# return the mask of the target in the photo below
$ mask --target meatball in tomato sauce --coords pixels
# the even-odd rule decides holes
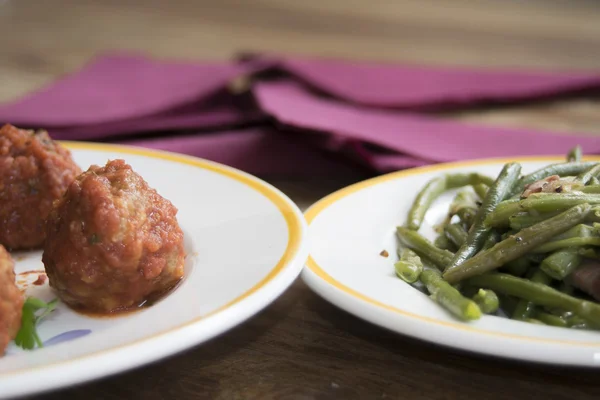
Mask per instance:
[[[15,282],[14,263],[11,257],[4,247],[0,245],[0,356],[4,354],[5,349],[9,342],[16,336],[21,324],[21,316],[23,304],[23,297]]]
[[[51,287],[55,289],[62,300],[73,308],[93,312],[107,313],[136,307],[154,295],[165,291],[172,287],[182,278],[184,259],[183,233],[176,218],[177,208],[148,185],[145,180],[122,160],[112,160],[102,167],[93,166],[76,178],[60,200],[56,202],[48,218],[46,227],[47,239],[44,247],[43,260]]]
[[[0,243],[10,249],[24,249],[41,247],[45,238],[44,223],[54,201],[61,197],[67,187],[81,171],[74,162],[69,151],[51,139],[46,131],[38,131],[22,130],[10,125],[4,125],[0,130]]]

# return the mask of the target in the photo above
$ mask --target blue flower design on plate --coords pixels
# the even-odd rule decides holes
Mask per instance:
[[[77,330],[73,330],[64,332],[49,339],[43,342],[44,347],[46,347],[73,340],[87,335],[91,333],[92,331],[88,329],[81,329]]]

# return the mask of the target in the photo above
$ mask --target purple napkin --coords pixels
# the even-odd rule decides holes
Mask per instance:
[[[600,142],[598,138],[570,134],[566,136],[556,135],[529,130],[494,127],[470,124],[431,116],[385,110],[366,109],[315,96],[295,82],[283,82],[260,82],[255,85],[254,91],[261,108],[284,124],[313,131],[333,133],[341,138],[374,144],[393,151],[400,154],[378,154],[365,149],[362,158],[378,169],[387,170],[401,168],[426,162],[443,162],[467,159],[531,155],[564,154],[576,144],[580,144],[586,153],[600,153]]]
[[[201,130],[208,131],[218,129],[229,129],[248,124],[257,123],[265,120],[265,115],[258,111],[244,111],[231,107],[225,107],[207,110],[200,109],[196,111],[181,113],[175,113],[167,115],[152,115],[144,117],[120,121],[95,124],[87,126],[77,126],[50,128],[49,132],[54,139],[67,140],[97,140],[138,133],[187,130]]]
[[[416,112],[440,108],[472,106],[484,102],[522,101],[600,89],[600,75],[592,73],[556,71],[552,72],[494,70],[348,62],[287,57],[255,57],[243,62],[179,62],[154,60],[138,55],[113,54],[95,59],[80,71],[65,77],[37,92],[0,107],[0,123],[11,123],[18,126],[47,128],[53,137],[59,139],[111,141],[179,152],[225,163],[256,174],[274,173],[307,175],[354,172],[358,164],[380,172],[438,162],[474,158],[542,154],[562,154],[576,144],[582,144],[586,153],[600,152],[600,141],[592,137],[554,135],[522,129],[497,128],[464,123]],[[253,76],[254,83],[251,92],[235,93],[228,90],[229,83],[242,75]]]
[[[357,172],[358,168],[335,157],[330,157],[322,151],[316,150],[299,138],[275,132],[271,129],[258,128],[235,131],[224,131],[216,133],[195,135],[189,134],[113,141],[119,144],[131,145],[192,155],[228,165],[256,175],[272,175],[274,172],[279,175],[311,176],[325,172],[334,175],[346,175]]]
[[[0,108],[0,121],[9,121],[13,124],[35,125],[49,127],[58,127],[97,124],[150,116],[184,105],[204,99],[224,88],[228,82],[247,69],[233,63],[192,63],[152,61],[145,57],[116,54],[102,57],[89,64],[77,73],[67,76],[46,88],[15,102]]]
[[[311,59],[290,58],[278,59],[262,59],[263,64],[278,68],[300,79],[311,86],[325,93],[357,104],[375,107],[420,109],[456,107],[486,102],[507,102],[538,99],[556,95],[565,95],[600,88],[600,74],[595,72],[557,71],[499,70],[477,68],[439,67],[420,65],[405,65]]]

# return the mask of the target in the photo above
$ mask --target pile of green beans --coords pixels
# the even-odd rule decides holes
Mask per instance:
[[[397,227],[399,261],[395,265],[396,275],[407,283],[425,289],[433,300],[461,321],[477,320],[484,314],[500,315],[525,322],[577,329],[600,329],[600,305],[590,295],[573,287],[572,275],[590,258],[600,261],[600,163],[583,161],[579,145],[568,153],[565,162],[554,164],[522,176],[519,163],[507,163],[495,179],[478,173],[444,174],[429,181],[417,195],[404,225]],[[433,242],[426,239],[419,231],[430,206],[442,194],[450,190],[458,191],[448,210],[448,215],[438,228],[439,235]]]

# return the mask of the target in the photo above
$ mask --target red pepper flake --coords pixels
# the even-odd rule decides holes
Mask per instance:
[[[47,276],[44,274],[39,274],[37,280],[33,282],[33,285],[39,286],[43,285],[46,281],[47,280]]]
[[[380,252],[380,256],[387,258],[389,255],[388,251],[387,250],[383,250]]]

